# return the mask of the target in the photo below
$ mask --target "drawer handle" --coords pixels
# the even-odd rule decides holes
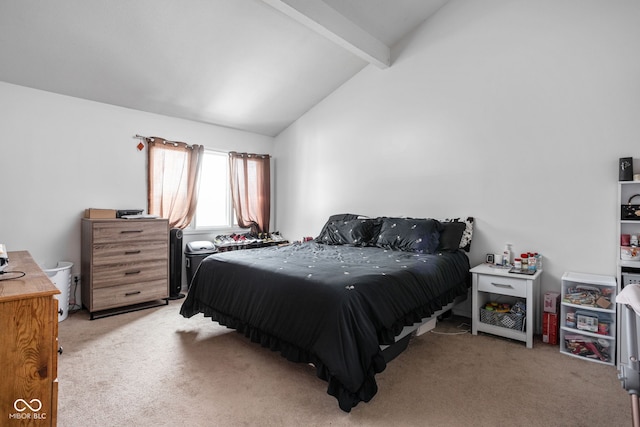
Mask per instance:
[[[508,284],[503,284],[492,282],[491,284],[497,287],[509,289],[513,289],[513,286]]]
[[[131,251],[125,251],[125,254],[128,255],[133,254],[137,254],[141,252],[141,250],[135,250]]]
[[[141,233],[144,231],[142,230],[123,230],[119,231],[123,234],[126,233]]]
[[[131,292],[125,293],[125,296],[129,296],[136,295],[141,293],[141,291],[135,291]]]
[[[138,274],[142,271],[139,270],[137,271],[133,271],[125,272],[125,275],[131,275]]]

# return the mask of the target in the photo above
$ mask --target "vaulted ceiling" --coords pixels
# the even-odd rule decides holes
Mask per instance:
[[[384,68],[391,65],[390,47],[439,9],[447,0],[140,0],[117,1],[96,0],[2,0],[0,4],[0,81],[129,108],[240,129],[274,137],[325,97],[368,65]]]

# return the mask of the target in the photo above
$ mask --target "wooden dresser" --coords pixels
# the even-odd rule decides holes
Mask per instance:
[[[167,305],[169,294],[169,230],[168,221],[163,219],[82,219],[81,278],[82,289],[81,294],[83,306],[89,310],[92,319],[122,312],[158,305],[159,300],[165,299],[162,303]]]
[[[57,376],[58,336],[58,300],[53,296],[60,293],[48,277],[35,262],[27,251],[8,252],[9,260],[7,271],[20,271],[25,273],[25,277],[10,279],[19,275],[11,273],[0,275],[0,364],[2,373],[0,383],[0,425],[13,426],[57,426],[57,408],[58,386]]]

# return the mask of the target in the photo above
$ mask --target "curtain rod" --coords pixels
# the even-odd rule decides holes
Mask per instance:
[[[268,154],[264,154],[244,153],[246,152],[241,153],[233,151],[232,151],[228,153],[230,157],[236,156],[241,158],[246,156],[248,158],[255,157],[266,158],[270,158],[272,157]]]
[[[270,154],[262,154],[244,153],[240,153],[233,151],[227,153],[231,156],[235,155],[241,157],[247,156],[248,158],[252,157],[271,158]],[[179,144],[184,144],[188,148],[193,148],[193,146],[189,144],[183,142],[177,141],[173,141],[162,139],[167,143],[173,144],[177,146]],[[154,140],[154,137],[149,137],[137,134],[133,138],[135,139]]]
[[[184,144],[187,148],[193,148],[193,146],[189,144],[179,141],[173,141],[162,138],[165,142],[166,143],[172,144],[176,146],[180,144]],[[137,134],[132,138],[137,139],[142,139],[147,140],[154,141],[154,138],[160,138],[158,137],[149,137]]]

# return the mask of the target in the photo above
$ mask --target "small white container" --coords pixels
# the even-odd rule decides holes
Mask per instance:
[[[507,243],[503,251],[503,263],[506,267],[507,266],[511,264],[511,244],[509,243]]]
[[[70,298],[71,284],[71,270],[73,263],[60,260],[54,268],[47,268],[43,267],[43,270],[54,284],[60,291],[61,293],[53,296],[58,300],[59,306],[58,321],[60,322],[66,319],[68,315]]]

